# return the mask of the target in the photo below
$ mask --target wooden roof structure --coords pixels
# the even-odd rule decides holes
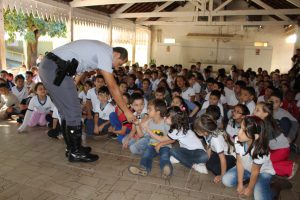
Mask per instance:
[[[299,24],[300,18],[300,0],[163,0],[83,0],[61,0],[68,3],[72,7],[87,7],[101,12],[106,14],[112,18],[128,19],[142,25],[284,25]],[[239,9],[229,10],[228,8],[230,4],[242,3],[241,2],[247,3],[248,7]],[[245,20],[241,21],[231,21],[226,18],[233,16],[245,16]],[[176,11],[177,8],[186,6],[188,4],[193,5],[194,9],[186,11]],[[196,19],[192,21],[176,20],[182,18],[188,18],[188,17]],[[270,16],[267,21],[265,16]]]

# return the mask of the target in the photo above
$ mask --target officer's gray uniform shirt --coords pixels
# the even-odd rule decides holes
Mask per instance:
[[[81,73],[87,71],[91,71],[97,69],[101,69],[110,73],[112,73],[112,60],[113,52],[112,48],[108,45],[102,42],[94,40],[79,40],[72,42],[65,45],[57,48],[51,52],[58,56],[64,60],[69,60],[71,61],[74,57],[79,63],[77,70],[77,73]]]

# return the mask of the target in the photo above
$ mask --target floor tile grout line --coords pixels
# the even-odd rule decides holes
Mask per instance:
[[[192,172],[192,169],[190,169],[186,182],[184,189],[185,188],[186,190],[188,183],[189,179]]]
[[[76,197],[70,195],[66,195],[60,194],[56,192],[49,190],[47,190],[37,186],[33,186],[27,183],[19,183],[13,180],[2,177],[4,179],[8,181],[10,181],[16,184],[23,185],[24,185],[31,188],[39,189],[43,191],[50,192],[58,195],[61,196],[73,198],[79,200],[83,200],[82,198]]]

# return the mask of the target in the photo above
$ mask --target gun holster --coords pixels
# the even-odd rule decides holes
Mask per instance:
[[[54,54],[50,52],[45,56],[49,59],[55,62],[57,66],[55,79],[54,79],[53,83],[58,86],[60,86],[66,75],[67,76],[73,76],[77,73],[76,72],[78,65],[78,61],[74,58],[70,61],[66,61],[62,59]]]

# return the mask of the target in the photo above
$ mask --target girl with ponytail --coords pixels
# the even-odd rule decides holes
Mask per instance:
[[[237,162],[236,166],[228,171],[223,177],[222,181],[224,185],[228,187],[232,187],[237,186],[237,190],[238,194],[242,197],[247,197],[252,196],[252,193],[254,193],[254,200],[272,200],[273,196],[270,185],[272,177],[275,173],[272,163],[270,159],[269,144],[269,140],[265,124],[263,120],[256,116],[248,116],[244,118],[239,131],[238,135],[235,139],[235,145]],[[245,180],[249,180],[249,184],[245,188],[243,184]]]

